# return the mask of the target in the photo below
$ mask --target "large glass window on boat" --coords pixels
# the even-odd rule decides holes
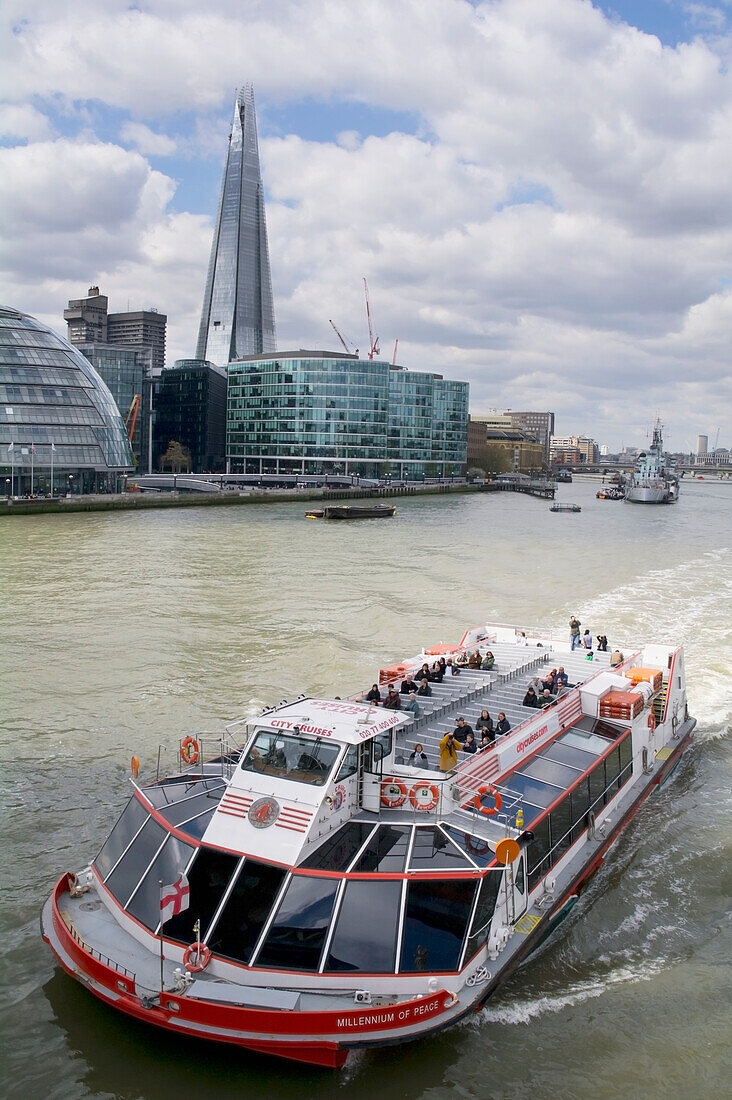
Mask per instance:
[[[552,848],[551,852],[553,861],[556,862],[571,845],[571,801],[568,794],[553,808],[549,816]]]
[[[451,826],[443,825],[445,831],[459,848],[464,852],[472,863],[479,867],[485,867],[495,859],[494,852],[489,846],[488,841],[475,833],[459,830]]]
[[[346,753],[336,776],[336,782],[344,780],[354,774],[358,770],[359,752],[359,745],[354,745],[349,747]]]
[[[394,973],[396,941],[402,885],[400,880],[366,880],[350,879],[346,882],[345,891],[325,964],[324,971],[357,971],[371,973]]]
[[[216,782],[206,781],[187,784],[184,788],[179,784],[166,784],[159,788],[146,788],[144,793],[153,803],[161,815],[172,825],[193,836],[200,838],[217,807],[226,788],[219,778]]]
[[[152,819],[149,819],[105,881],[105,884],[122,906],[125,906],[132,893],[168,835],[167,831]]]
[[[374,829],[374,823],[350,821],[328,837],[320,847],[302,862],[301,867],[317,870],[338,871],[346,871]]]
[[[353,873],[371,873],[376,872],[389,873],[398,873],[403,871],[405,867],[408,845],[412,827],[404,826],[382,825],[370,838],[363,852],[353,868]]]
[[[478,899],[473,918],[465,956],[466,960],[470,959],[486,942],[490,930],[490,926],[494,913],[503,870],[499,871],[491,871],[486,874],[481,881]]]
[[[317,971],[331,916],[339,880],[320,877],[293,876],[263,945],[254,962],[256,966],[280,969]]]
[[[583,831],[587,826],[587,816],[590,804],[589,780],[585,778],[571,790],[571,810],[572,832],[571,837],[572,843],[579,838]]]
[[[533,889],[540,880],[547,874],[551,868],[549,818],[545,817],[540,821],[533,823],[530,830],[533,836],[527,847],[527,853],[529,888]]]
[[[241,763],[241,770],[275,776],[279,778],[320,786],[326,783],[340,751],[340,745],[320,739],[309,739],[290,733],[261,730]]]
[[[187,875],[189,882],[189,908],[169,920],[165,926],[165,937],[187,944],[191,942],[193,934],[193,926],[199,918],[202,938],[207,937],[210,924],[233,875],[240,862],[240,857],[212,849],[200,848]]]
[[[443,831],[437,826],[416,828],[409,863],[409,871],[418,871],[467,870],[472,866],[464,853],[450,841]]]
[[[208,945],[214,953],[221,954],[247,964],[280,890],[285,874],[284,870],[253,860],[247,859],[237,878],[236,882],[210,935]]]
[[[181,872],[185,871],[195,849],[178,838],[170,835],[155,858],[126,906],[127,911],[152,931],[157,928],[160,920],[160,881],[165,885],[173,884]]]
[[[432,880],[426,881],[410,881],[408,888],[399,972],[444,971],[457,970],[468,921],[477,885],[476,880],[451,880],[439,882]]]
[[[142,827],[148,818],[148,812],[136,797],[132,797],[128,803],[102,848],[93,863],[98,875],[104,880],[125,850]]]

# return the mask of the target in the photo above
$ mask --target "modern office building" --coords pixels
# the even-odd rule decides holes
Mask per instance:
[[[0,470],[7,494],[113,491],[123,488],[123,476],[133,470],[132,453],[116,403],[105,383],[80,351],[34,318],[11,308],[1,307],[0,312]]]
[[[551,412],[521,411],[507,410],[506,415],[510,418],[511,428],[517,429],[538,440],[542,444],[544,463],[549,464],[550,442],[555,430],[555,414]]]
[[[161,459],[172,441],[178,442],[190,452],[192,470],[198,472],[224,472],[225,466],[227,380],[225,369],[212,363],[198,360],[178,360],[173,367],[163,371],[158,384],[156,398],[155,443],[155,466],[159,469]]]
[[[233,359],[275,351],[276,346],[274,310],[265,215],[263,184],[260,170],[253,88],[246,84],[237,95],[206,282],[196,354],[197,359],[211,361],[224,366]]]
[[[151,365],[152,353],[150,348],[137,349],[108,343],[94,342],[77,344],[78,349],[89,361],[107,385],[114,398],[121,415],[126,421],[135,464],[139,468],[147,469],[149,429],[149,399],[147,389],[152,373]]]
[[[336,473],[373,478],[419,479],[461,474],[466,458],[466,436],[469,384],[449,381],[436,374],[409,371],[380,360],[361,359],[354,355],[300,350],[269,356],[251,356],[228,364],[227,459],[231,472],[327,474]]]
[[[157,377],[165,365],[167,316],[152,308],[147,310],[140,310],[122,313],[109,314],[107,320],[107,340],[110,344],[137,349],[150,349],[153,376]]]

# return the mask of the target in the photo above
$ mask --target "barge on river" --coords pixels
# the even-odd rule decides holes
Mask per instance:
[[[679,761],[696,724],[688,714],[683,650],[660,643],[627,648],[622,664],[611,670],[608,654],[572,652],[568,640],[486,624],[467,631],[459,644],[434,646],[380,673],[381,686],[400,685],[426,661],[492,650],[494,670],[466,669],[432,684],[417,716],[352,699],[299,698],[230,724],[221,737],[186,737],[176,748],[183,761],[169,777],[145,782],[133,777],[130,801],[96,856],[87,864],[83,858],[60,877],[42,912],[42,934],[62,968],[101,1000],[122,1013],[182,1036],[209,1039],[321,1066],[340,1067],[352,1051],[420,1039],[475,1012],[567,912],[631,818]],[[460,752],[458,765],[446,772],[438,770],[440,742],[461,715],[473,725],[482,708],[504,712],[512,730],[475,755]],[[541,712],[522,705],[526,682],[563,664],[572,684]],[[414,767],[409,757],[417,741],[424,747],[428,767]]]

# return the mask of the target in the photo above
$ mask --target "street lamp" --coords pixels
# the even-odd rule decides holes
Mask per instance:
[[[9,478],[5,479],[6,490],[6,494],[8,501],[10,498],[11,482]]]
[[[69,495],[72,495],[73,485],[73,475],[69,473],[68,477],[69,489]]]

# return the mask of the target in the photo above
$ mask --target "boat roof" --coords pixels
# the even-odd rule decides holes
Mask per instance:
[[[384,710],[365,703],[349,700],[331,700],[310,698],[306,697],[277,707],[270,711],[249,720],[247,724],[250,728],[270,728],[282,731],[291,731],[303,736],[331,739],[342,744],[360,744],[409,721],[408,717],[397,711]]]

